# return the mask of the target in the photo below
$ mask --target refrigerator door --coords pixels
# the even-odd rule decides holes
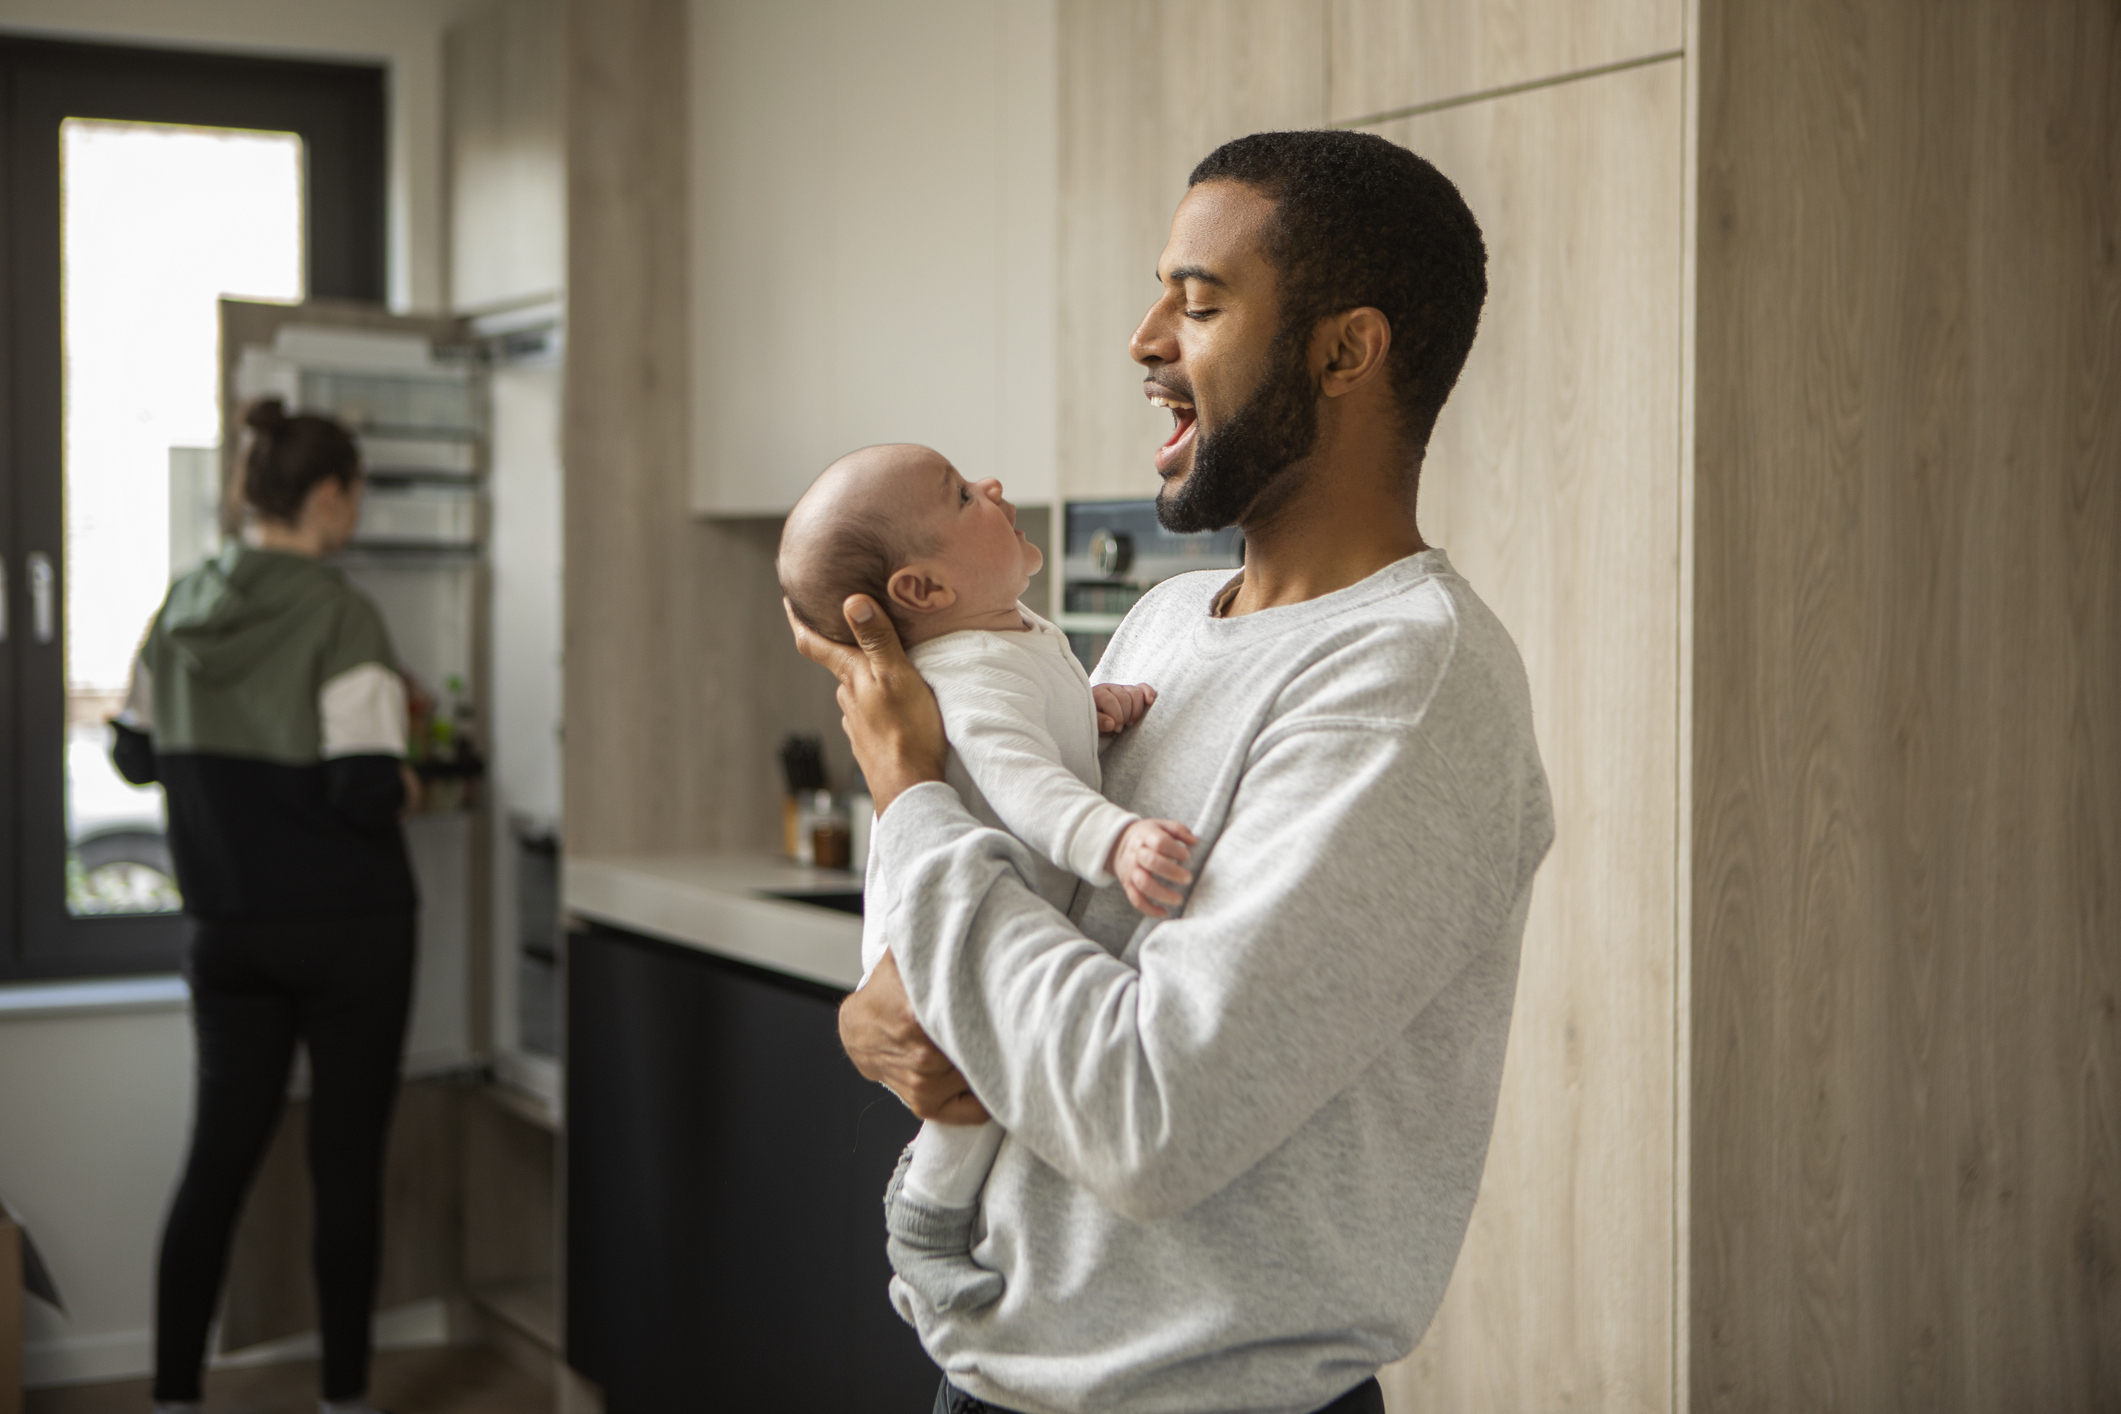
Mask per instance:
[[[464,344],[463,326],[454,320],[393,316],[375,307],[328,301],[283,305],[224,299],[221,303],[224,413],[221,476],[233,477],[243,408],[254,396],[281,395],[293,411],[336,416],[357,437],[369,476],[362,525],[339,568],[380,608],[402,668],[456,728],[466,718],[477,741],[485,738],[486,572],[482,506],[487,397],[484,365],[437,352]],[[486,877],[491,831],[482,804],[413,815],[405,829],[420,894],[419,967],[406,1058],[408,1075],[458,1070],[480,1060],[471,977],[488,903],[473,885]],[[450,711],[453,682],[472,706],[469,714]]]

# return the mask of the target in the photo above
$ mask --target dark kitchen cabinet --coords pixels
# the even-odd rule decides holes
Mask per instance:
[[[888,1303],[881,1196],[894,1163],[918,1124],[894,1098],[856,1075],[837,1044],[836,990],[619,930],[595,927],[570,936],[567,961],[567,1189],[566,1350],[569,1363],[603,1388],[609,1414],[660,1414],[699,1409],[804,1409],[926,1414],[940,1375]]]

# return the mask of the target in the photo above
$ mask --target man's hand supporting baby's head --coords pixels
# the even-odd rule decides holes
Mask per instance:
[[[1042,551],[1015,529],[1015,508],[1002,497],[1000,481],[968,482],[940,452],[913,444],[883,444],[848,453],[830,465],[803,496],[786,520],[775,567],[793,615],[812,631],[842,644],[852,641],[841,611],[849,595],[866,594],[883,606],[907,646],[963,629],[1022,630],[1016,603],[1043,562]]]

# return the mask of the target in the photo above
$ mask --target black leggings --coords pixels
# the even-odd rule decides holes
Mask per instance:
[[[188,963],[197,1046],[196,1103],[190,1151],[163,1233],[158,1274],[156,1400],[199,1400],[206,1338],[225,1272],[238,1212],[281,1115],[298,1038],[308,1050],[311,1077],[307,1146],[314,1197],[312,1253],[323,1351],[322,1395],[329,1400],[355,1399],[366,1391],[380,1244],[383,1159],[410,1005],[415,955],[415,916],[404,914],[196,925]]]

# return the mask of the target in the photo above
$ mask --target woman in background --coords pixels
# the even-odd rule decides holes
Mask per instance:
[[[310,1055],[308,1158],[315,1201],[313,1260],[323,1347],[322,1395],[325,1414],[366,1414],[372,1309],[378,1273],[384,1147],[398,1082],[414,972],[416,894],[399,819],[416,802],[417,782],[405,766],[407,698],[378,609],[323,561],[348,545],[359,517],[363,479],[353,439],[330,418],[287,415],[277,398],[252,407],[240,489],[258,519],[254,544],[236,544],[173,584],[142,645],[113,750],[120,772],[136,784],[159,780],[166,792],[172,862],[194,929],[187,965],[197,1046],[197,1097],[189,1156],[163,1232],[158,1273],[156,1411],[198,1411],[205,1346],[241,1204],[282,1112],[297,1041]]]

